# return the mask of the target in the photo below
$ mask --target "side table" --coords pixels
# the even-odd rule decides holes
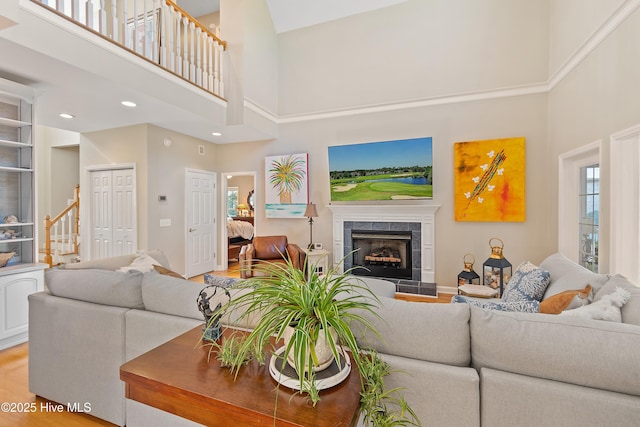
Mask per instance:
[[[307,257],[307,276],[313,271],[319,276],[324,275],[328,270],[329,251],[322,249],[303,249]]]

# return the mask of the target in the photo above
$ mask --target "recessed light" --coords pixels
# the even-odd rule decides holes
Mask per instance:
[[[136,103],[131,101],[122,101],[121,104],[127,107],[136,107]]]
[[[215,136],[220,136],[223,135],[219,132],[212,132],[212,135]]]
[[[62,113],[58,115],[61,117],[67,119],[71,119],[75,117],[74,115],[66,113]]]

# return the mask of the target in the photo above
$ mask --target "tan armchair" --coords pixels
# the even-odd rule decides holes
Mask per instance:
[[[261,262],[278,263],[285,263],[287,258],[291,261],[294,267],[302,270],[306,255],[297,244],[288,243],[287,236],[255,236],[253,242],[242,247],[239,255],[239,259],[241,271],[241,278],[247,278],[260,275],[256,268]]]

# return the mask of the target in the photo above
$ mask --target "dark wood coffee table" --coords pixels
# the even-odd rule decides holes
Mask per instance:
[[[208,361],[208,348],[198,345],[202,330],[198,327],[122,365],[119,376],[125,383],[125,393],[128,398],[196,422],[210,426],[312,426],[316,427],[331,426],[355,426],[359,415],[359,402],[361,386],[357,368],[353,362],[351,373],[342,383],[321,392],[321,400],[314,408],[306,396],[281,386],[270,376],[268,368],[269,354],[266,365],[260,366],[255,360],[243,367],[236,378],[215,359],[214,353]],[[234,329],[228,329],[224,333],[227,337]],[[277,403],[277,410],[274,423],[274,411]]]

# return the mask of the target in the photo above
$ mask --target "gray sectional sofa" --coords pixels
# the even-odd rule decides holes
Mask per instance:
[[[629,283],[632,298],[623,308],[622,323],[580,319],[567,316],[494,311],[463,304],[430,304],[392,299],[393,288],[382,281],[370,280],[381,301],[379,313],[384,321],[372,318],[382,335],[383,342],[369,334],[361,337],[361,342],[376,349],[394,370],[387,382],[387,386],[404,388],[405,396],[425,426],[636,426],[640,420],[640,323],[640,289]],[[133,261],[130,257],[78,266],[90,270],[48,271],[45,278],[49,290],[30,296],[29,382],[32,393],[57,402],[90,402],[92,415],[119,425],[196,425],[187,421],[124,398],[124,385],[119,379],[119,367],[128,360],[202,323],[194,301],[203,285],[151,271],[146,273],[129,272],[127,278],[141,291],[129,293],[127,299],[113,299],[118,287],[101,284],[107,291],[88,292],[83,286],[99,286],[96,269],[116,269]],[[618,276],[594,275],[556,254],[541,264],[551,273],[550,293],[565,289],[579,289],[591,281],[606,290],[612,280],[619,286],[623,282]],[[161,253],[155,253],[157,260],[168,268],[168,263]],[[226,318],[225,323],[234,324],[234,319]]]

